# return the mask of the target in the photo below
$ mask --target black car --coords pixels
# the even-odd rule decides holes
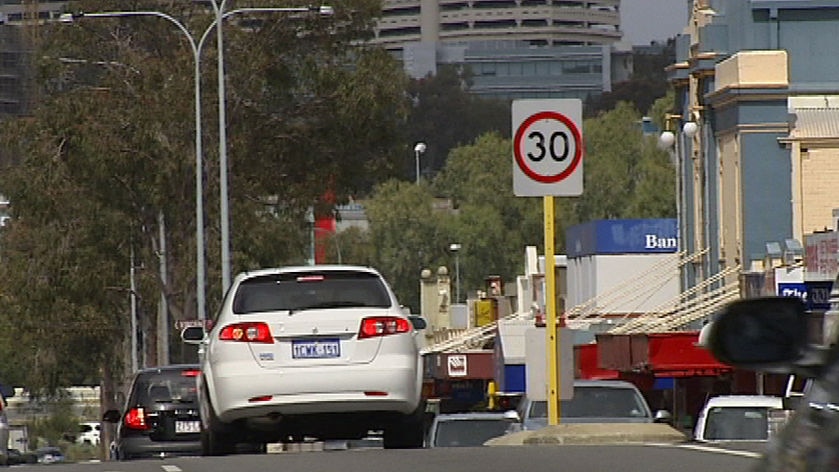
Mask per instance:
[[[118,423],[115,439],[112,447],[113,459],[122,460],[146,457],[157,457],[201,453],[199,407],[197,401],[197,386],[196,379],[199,374],[198,365],[172,365],[144,369],[136,373],[131,384],[130,392],[123,410],[109,410],[102,415],[105,422]]]
[[[10,448],[8,450],[8,465],[31,464],[36,464],[38,461],[38,457],[35,453],[29,452],[22,452],[18,449]]]

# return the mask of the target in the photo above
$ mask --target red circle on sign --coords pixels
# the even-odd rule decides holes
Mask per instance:
[[[550,111],[543,111],[530,116],[520,125],[516,132],[514,139],[514,156],[519,167],[527,176],[536,181],[543,183],[553,183],[560,182],[574,172],[582,160],[582,138],[579,130],[575,124],[566,116],[556,112]],[[559,121],[565,125],[573,136],[575,147],[575,152],[572,161],[562,172],[552,175],[543,175],[536,172],[527,165],[522,154],[520,144],[526,130],[536,121],[550,119]]]

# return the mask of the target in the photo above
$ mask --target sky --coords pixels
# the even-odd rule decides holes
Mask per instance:
[[[622,0],[620,4],[621,12],[621,28],[624,33],[624,41],[628,42],[633,45],[647,45],[652,41],[664,41],[681,33],[687,22],[688,0]]]

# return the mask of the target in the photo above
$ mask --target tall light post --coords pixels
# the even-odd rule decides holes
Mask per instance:
[[[327,6],[315,7],[264,7],[240,8],[225,12],[224,7],[226,0],[221,0],[221,4],[216,4],[217,0],[208,0],[212,3],[215,13],[215,20],[205,29],[198,42],[183,23],[170,15],[159,11],[116,11],[85,13],[65,13],[60,16],[59,21],[67,24],[81,18],[158,17],[166,20],[175,25],[182,34],[187,38],[193,54],[194,80],[196,185],[196,293],[198,318],[202,320],[206,318],[206,296],[204,216],[203,203],[203,161],[201,111],[200,66],[201,52],[208,36],[216,26],[222,24],[224,19],[237,14],[246,13],[299,13],[317,11],[325,15],[332,15],[332,8]],[[228,231],[229,225],[229,218],[227,214],[227,172],[225,110],[224,99],[225,95],[224,84],[222,28],[217,27],[218,53],[219,136],[221,207],[223,294],[226,290],[230,280]]]
[[[696,122],[692,121],[684,122],[680,133],[676,134],[670,130],[671,121],[681,119],[683,115],[675,114],[665,114],[665,131],[661,133],[659,140],[659,144],[662,149],[669,150],[673,156],[674,166],[676,170],[676,180],[675,184],[677,204],[676,209],[677,213],[676,218],[679,250],[686,250],[686,232],[684,217],[685,206],[684,177],[684,137],[693,138],[698,131],[698,126]],[[683,291],[687,286],[687,282],[684,278],[686,274],[683,271],[681,283]]]
[[[460,287],[461,283],[460,279],[459,256],[459,252],[461,248],[461,244],[457,243],[453,243],[449,245],[449,250],[453,252],[455,256],[455,264],[456,286],[456,290],[455,303],[460,303]]]
[[[226,106],[225,75],[222,19],[229,15],[224,11],[228,0],[209,0],[213,7],[216,18],[215,24],[218,24],[217,33],[218,108],[219,124],[220,210],[222,289],[222,297],[226,292],[231,282],[231,268],[229,227],[230,223],[229,208],[227,143],[226,132]],[[327,17],[334,14],[333,8],[329,6],[313,7],[258,8],[253,10],[280,12],[315,12]]]
[[[420,184],[420,155],[426,153],[427,145],[423,142],[418,142],[414,148],[416,168],[416,184]]]

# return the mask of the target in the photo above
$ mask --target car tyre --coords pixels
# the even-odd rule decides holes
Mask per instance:
[[[206,386],[204,388],[206,414],[208,419],[208,427],[205,428],[202,421],[200,431],[200,439],[203,456],[217,456],[230,454],[235,452],[235,446],[230,435],[222,431],[222,425],[220,420],[216,417]]]
[[[421,402],[417,409],[412,413],[404,416],[391,423],[384,431],[383,446],[386,449],[410,449],[423,447],[425,428],[425,403]]]

